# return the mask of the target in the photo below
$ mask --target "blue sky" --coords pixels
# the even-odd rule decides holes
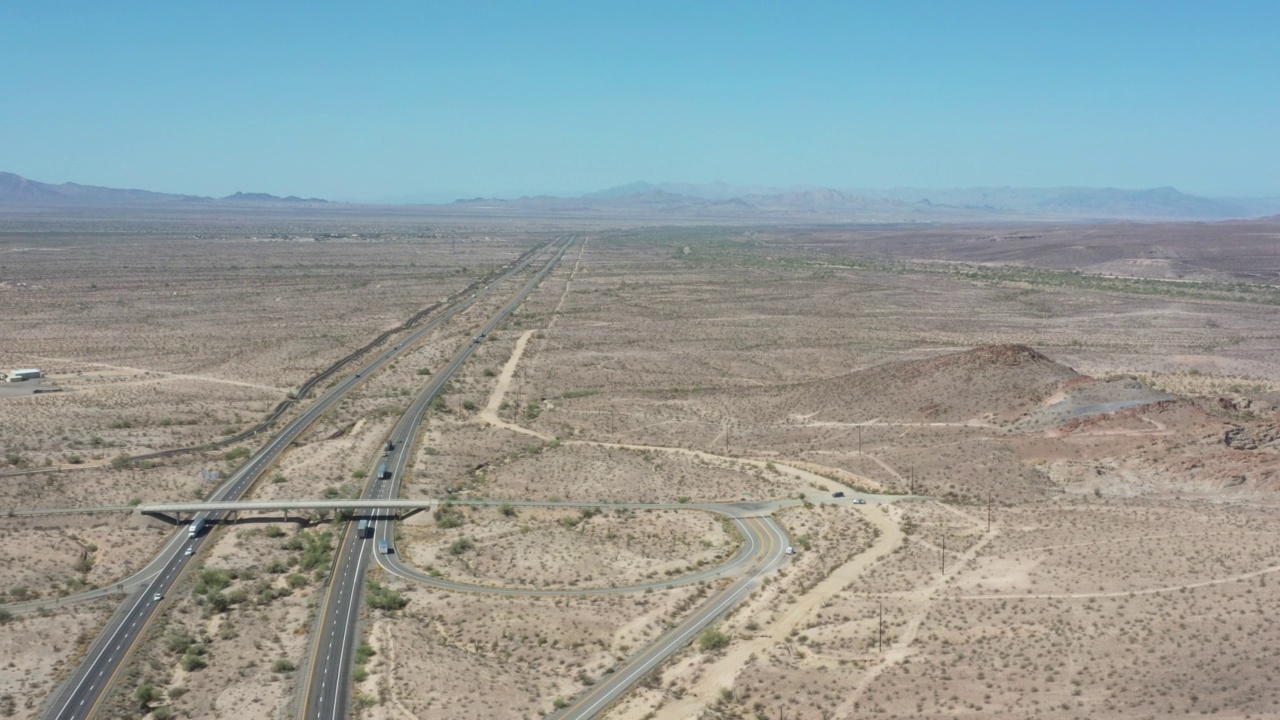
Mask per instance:
[[[242,190],[348,199],[580,193],[636,180],[837,187],[1100,186],[1140,188],[1170,185],[1202,195],[1280,195],[1280,2],[784,2],[180,3],[106,2],[0,3],[0,168],[36,179],[216,195]]]

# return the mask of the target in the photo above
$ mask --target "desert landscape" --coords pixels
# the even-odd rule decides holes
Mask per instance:
[[[1280,703],[1267,612],[1275,591],[1280,527],[1272,517],[1280,484],[1280,378],[1271,259],[1280,225],[1230,223],[921,229],[809,226],[576,229],[568,252],[535,291],[485,338],[430,407],[400,486],[402,497],[442,500],[394,526],[396,557],[430,577],[507,591],[555,589],[565,595],[531,596],[454,592],[371,568],[364,596],[350,712],[359,717],[540,717],[566,710],[740,576],[615,594],[573,594],[675,578],[726,562],[745,542],[734,524],[695,505],[748,503],[782,526],[795,554],[754,582],[748,595],[598,714],[610,718],[1064,717],[1269,717]],[[159,234],[12,231],[0,236],[0,318],[7,366],[43,368],[49,393],[0,395],[3,609],[0,716],[41,717],[48,694],[75,667],[121,597],[114,587],[152,559],[171,531],[129,514],[51,514],[59,509],[203,498],[261,445],[261,438],[208,447],[260,422],[314,374],[561,233],[552,225],[413,228],[401,221],[365,221],[356,233],[329,227]],[[161,607],[100,712],[113,717],[287,717],[299,710],[313,627],[350,514],[300,511],[244,513],[218,528]],[[248,499],[353,498],[361,493],[391,431],[417,393],[533,273],[521,271],[362,381],[308,428],[254,484]],[[203,449],[151,460],[133,458],[180,446]],[[407,331],[395,331],[373,351],[389,350]],[[304,397],[275,422],[298,416]]]

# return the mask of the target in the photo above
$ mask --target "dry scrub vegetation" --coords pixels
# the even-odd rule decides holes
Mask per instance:
[[[725,561],[736,546],[736,532],[727,533],[721,518],[703,512],[617,508],[599,508],[473,507],[446,505],[436,510],[429,525],[410,523],[403,527],[396,547],[414,566],[449,579],[491,586],[536,587],[604,587],[630,585],[685,574]]]
[[[370,707],[363,715],[372,718],[429,717],[452,718],[503,717],[535,719],[551,711],[556,702],[572,697],[597,680],[691,609],[712,587],[674,589],[648,594],[578,598],[542,598],[500,597],[442,592],[413,586],[395,586],[409,602],[405,609],[388,616],[376,611],[371,617],[369,636],[377,653],[368,667],[369,678],[357,686],[358,704]]]
[[[294,670],[306,663],[307,639],[321,578],[327,573],[334,543],[332,531],[325,527],[302,529],[293,524],[249,524],[221,529],[213,548],[173,591],[141,650],[124,674],[106,714],[125,717],[141,706],[189,717],[277,718],[292,698]]]
[[[520,310],[485,340],[429,414],[404,490],[407,496],[687,503],[829,496],[769,464],[796,466],[853,486],[921,496],[886,506],[806,503],[779,514],[799,552],[708,634],[644,679],[608,716],[618,718],[1054,717],[1266,717],[1277,713],[1275,635],[1265,615],[1275,603],[1280,529],[1270,516],[1280,481],[1280,363],[1275,354],[1274,289],[1231,256],[1230,242],[1258,250],[1233,227],[1147,226],[1033,231],[675,228],[616,231],[574,248]],[[0,320],[16,339],[4,363],[50,367],[73,392],[0,401],[30,414],[0,413],[0,433],[19,466],[97,462],[95,469],[6,480],[2,502],[22,506],[124,501],[144,491],[184,498],[207,491],[196,470],[233,468],[234,457],[202,455],[144,470],[110,466],[116,453],[201,438],[250,422],[300,378],[462,284],[472,272],[513,258],[530,238],[511,234],[451,255],[441,242],[362,240],[287,245],[222,238],[213,264],[190,241],[164,246],[152,265],[92,246],[87,253],[118,270],[93,289],[71,242],[19,260],[52,300],[23,317]],[[402,611],[370,610],[356,699],[362,717],[539,717],[596,681],[716,589],[710,585],[617,597],[538,599],[448,593],[378,578],[409,602]],[[454,506],[438,518],[424,513],[399,528],[405,558],[456,580],[515,586],[624,584],[716,561],[732,548],[717,519],[698,514]],[[205,569],[228,573],[222,592],[246,595],[219,612],[184,591],[130,681],[155,687],[154,704],[275,716],[293,692],[291,663],[302,665],[313,573],[292,589],[288,580],[306,551],[289,550],[290,525],[281,539],[245,526],[224,533]],[[441,329],[316,424],[256,492],[261,497],[353,493],[408,399],[520,282],[515,279],[488,304]],[[47,564],[23,568],[22,582],[48,593],[65,586],[83,542],[145,550],[122,528],[67,524],[36,531],[59,548]],[[498,412],[503,428],[480,416],[521,334],[530,333]],[[209,667],[187,671],[163,638],[178,634],[200,647]],[[13,682],[2,687],[23,702],[47,692]],[[84,582],[109,582],[106,556]],[[1147,279],[1087,277],[1080,267]],[[147,354],[150,327],[164,329],[155,353]],[[24,302],[7,286],[0,303]],[[416,270],[399,261],[422,251]],[[292,293],[269,288],[276,274]]]

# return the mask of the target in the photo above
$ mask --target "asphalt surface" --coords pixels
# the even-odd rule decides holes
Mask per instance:
[[[748,596],[763,575],[786,563],[785,548],[789,542],[786,531],[769,516],[745,518],[745,522],[752,528],[748,537],[759,538],[751,558],[756,570],[714,594],[681,622],[617,667],[564,708],[547,717],[556,720],[587,720],[600,714],[649,672],[660,665],[665,659],[692,641],[704,629]]]
[[[374,517],[372,538],[357,537],[357,523],[349,522],[341,535],[333,568],[314,628],[309,667],[304,688],[301,716],[309,720],[333,720],[345,718],[350,697],[350,682],[354,652],[358,645],[359,613],[369,557],[377,552],[378,540],[394,544],[393,521]],[[408,410],[397,423],[390,436],[395,448],[371,464],[371,478],[364,489],[363,498],[390,499],[399,496],[401,479],[412,457],[418,430],[427,409],[453,375],[467,360],[480,342],[525,299],[558,263],[572,242],[571,237],[563,242],[539,272],[455,354],[446,367],[437,373],[418,395]],[[376,477],[376,467],[385,462],[391,473],[391,478]]]
[[[157,609],[183,571],[198,558],[199,551],[210,535],[207,531],[191,539],[186,528],[178,530],[151,562],[140,571],[118,585],[135,588],[109,620],[106,626],[89,648],[84,661],[50,697],[44,716],[55,720],[77,720],[95,715],[133,647],[153,620]],[[293,441],[336,402],[371,373],[383,367],[409,346],[487,294],[489,285],[479,292],[454,302],[438,316],[368,362],[353,375],[340,382],[281,430],[243,466],[211,495],[210,500],[223,501],[238,499]],[[490,284],[496,285],[521,271],[541,253],[534,253]],[[222,512],[202,511],[193,516],[192,521],[214,522],[221,518]],[[90,591],[98,597],[111,593],[112,589]],[[190,545],[196,553],[188,556],[183,549]],[[62,602],[74,602],[74,598],[63,598]]]
[[[555,507],[624,508],[642,510],[670,509],[712,512],[730,518],[744,541],[731,556],[718,565],[685,575],[640,584],[592,588],[571,587],[561,588],[537,588],[497,587],[459,582],[432,576],[400,561],[398,553],[375,554],[376,562],[389,573],[410,581],[442,590],[511,596],[584,596],[633,593],[674,587],[737,576],[756,562],[758,546],[766,541],[757,525],[746,521],[749,516],[757,513],[757,509],[731,503],[687,504],[606,503],[534,501],[492,501],[459,500],[450,502],[456,505],[480,506]],[[394,537],[389,523],[382,530],[390,548]]]

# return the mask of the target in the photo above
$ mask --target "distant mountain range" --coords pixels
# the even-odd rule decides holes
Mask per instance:
[[[240,192],[221,198],[163,193],[134,189],[118,189],[72,183],[52,184],[31,180],[12,173],[0,172],[0,205],[49,206],[120,206],[186,203],[219,203],[223,204],[266,203],[327,203],[328,201],[316,198],[280,197],[264,193],[248,193]]]
[[[706,212],[731,209],[768,214],[809,211],[825,215],[851,214],[908,220],[1020,217],[1028,218],[1101,219],[1187,219],[1208,220],[1255,217],[1280,211],[1280,198],[1210,198],[1187,194],[1170,187],[1140,190],[1077,187],[1039,188],[996,187],[949,189],[904,188],[841,190],[811,186],[776,188],[753,186],[735,186],[719,183],[703,185],[637,182],[584,195],[581,200],[642,205],[699,207]],[[525,198],[514,202],[545,203],[544,198]]]
[[[928,189],[908,188],[843,190],[813,186],[768,187],[707,184],[637,182],[575,197],[536,196],[511,199],[473,198],[446,204],[392,204],[402,212],[432,214],[495,215],[672,221],[909,222],[942,222],[1020,220],[1215,220],[1255,217],[1280,213],[1280,198],[1210,198],[1187,194],[1170,187],[1141,190],[1084,187]],[[71,183],[47,184],[0,171],[0,209],[123,208],[198,206],[212,210],[222,207],[359,207],[319,199],[240,192],[221,198],[100,187]]]

